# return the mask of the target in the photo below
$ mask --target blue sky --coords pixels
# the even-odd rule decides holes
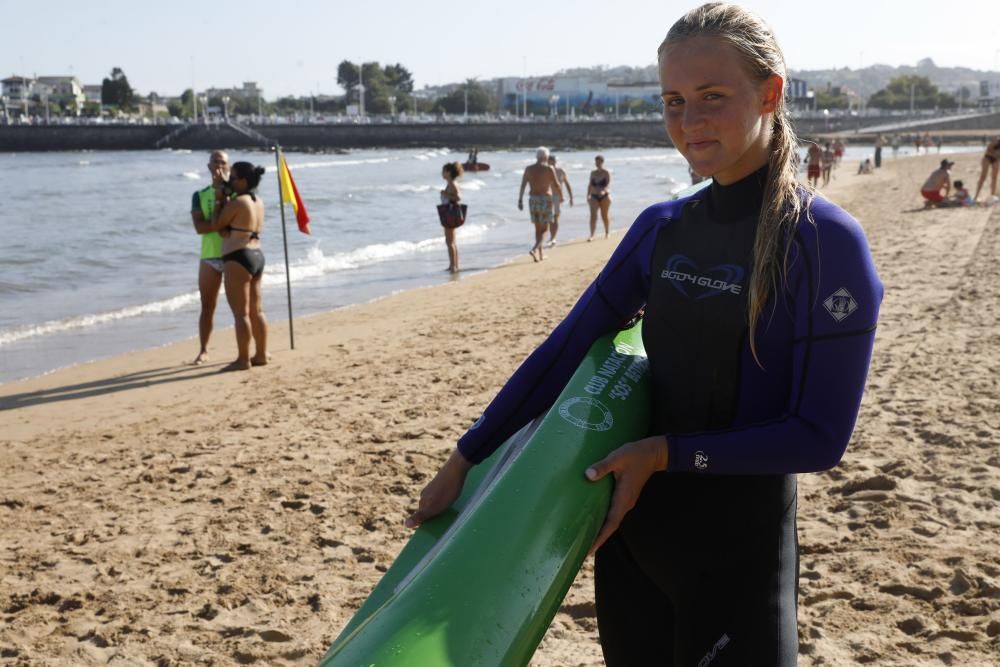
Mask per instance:
[[[456,3],[395,0],[304,0],[224,2],[181,0],[162,2],[107,0],[101,2],[0,0],[0,14],[7,19],[0,47],[0,74],[75,75],[85,83],[100,83],[114,65],[122,67],[134,88],[143,93],[178,94],[195,81],[199,89],[257,80],[267,98],[288,94],[339,93],[335,68],[343,59],[401,63],[413,72],[418,87],[479,77],[541,75],[576,66],[652,64],[657,46],[674,20],[696,3],[649,0],[578,0],[544,3],[533,0],[471,0]],[[753,0],[742,3],[772,24],[792,69],[912,64],[927,56],[940,65],[992,70],[1000,66],[1000,4],[995,0],[973,0],[954,4],[922,0],[853,0],[823,1]]]

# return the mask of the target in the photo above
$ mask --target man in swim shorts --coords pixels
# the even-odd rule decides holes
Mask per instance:
[[[573,207],[573,194],[565,170],[557,165],[557,158],[550,154],[547,163],[555,169],[558,181],[561,187],[565,187],[567,193],[569,197],[569,205]],[[556,199],[553,203],[554,212],[553,215],[553,220],[549,227],[549,248],[555,245],[561,211],[560,201]]]
[[[807,151],[807,182],[814,187],[818,187],[821,173],[821,164],[823,152],[818,144],[812,142]]]
[[[527,167],[524,172],[518,199],[518,209],[523,210],[524,189],[529,185],[529,211],[532,223],[536,226],[535,244],[529,253],[535,262],[543,261],[543,243],[546,230],[549,224],[553,222],[553,200],[563,201],[562,192],[555,169],[548,164],[549,150],[543,146],[536,150],[536,163]]]
[[[195,231],[201,236],[201,259],[199,263],[199,288],[201,303],[199,322],[200,351],[193,363],[200,365],[208,360],[207,348],[213,327],[213,318],[223,277],[222,240],[218,232],[210,231],[215,195],[212,183],[192,195],[191,216]],[[209,162],[207,166],[210,174],[214,174],[217,169],[221,169],[226,179],[229,175],[229,159],[226,151],[216,150],[211,153]]]
[[[949,193],[951,188],[950,169],[955,163],[945,159],[941,161],[939,168],[932,172],[921,188],[921,194],[925,200],[925,207],[928,208],[942,204]]]

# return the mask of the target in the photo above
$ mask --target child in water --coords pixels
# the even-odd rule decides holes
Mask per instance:
[[[883,291],[862,228],[850,215],[797,182],[795,136],[785,108],[786,65],[772,31],[759,17],[738,6],[711,2],[687,13],[672,26],[657,52],[667,134],[697,174],[714,179],[711,185],[688,197],[651,205],[635,221],[604,268],[560,324],[512,376],[424,490],[406,525],[415,526],[447,509],[459,496],[467,473],[529,421],[549,409],[593,343],[643,311],[642,334],[649,363],[653,415],[648,437],[625,444],[579,473],[590,481],[614,476],[613,498],[595,542],[595,596],[600,640],[607,665],[759,665],[793,667],[797,656],[796,593],[798,574],[796,475],[837,466],[848,444],[861,403]]]

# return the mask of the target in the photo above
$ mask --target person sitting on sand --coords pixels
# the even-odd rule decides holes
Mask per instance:
[[[529,253],[535,262],[543,261],[543,245],[546,229],[553,220],[554,208],[553,204],[554,198],[563,201],[562,192],[555,169],[548,162],[549,152],[547,148],[541,147],[536,150],[536,163],[525,168],[522,179],[518,201],[518,209],[523,211],[523,200],[525,188],[530,185],[529,192],[529,211],[532,222],[535,226],[535,244]]]
[[[874,173],[871,158],[867,158],[859,163],[858,175],[871,175]]]
[[[943,202],[949,193],[951,186],[950,169],[955,163],[945,159],[941,161],[940,167],[932,172],[921,188],[921,194],[925,200],[925,208],[927,208],[939,205]]]
[[[974,201],[968,189],[964,185],[963,181],[959,180],[955,180],[953,184],[953,193],[947,201],[950,206],[969,206],[973,205]]]
[[[260,240],[265,210],[263,202],[255,192],[266,169],[247,162],[237,162],[231,167],[227,184],[221,167],[213,171],[213,184],[217,190],[211,226],[213,231],[218,231],[223,238],[222,255],[226,296],[234,316],[238,353],[237,359],[222,370],[248,370],[252,366],[262,366],[268,363],[267,344],[268,330],[262,307],[262,280],[265,262]],[[250,358],[249,347],[252,336],[256,348],[254,356]],[[232,201],[226,198],[226,185],[234,194]]]

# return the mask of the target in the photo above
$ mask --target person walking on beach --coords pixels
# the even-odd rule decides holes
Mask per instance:
[[[830,142],[826,142],[825,147],[821,156],[821,169],[824,187],[828,185],[831,179],[832,172],[836,159],[835,154]]]
[[[998,171],[1000,171],[1000,136],[995,141],[987,146],[986,151],[981,161],[981,171],[973,200],[977,202],[988,173],[990,178],[990,193],[991,197],[995,197],[997,193],[997,187]]]
[[[531,220],[535,227],[535,243],[529,253],[535,262],[543,261],[543,245],[546,228],[553,222],[554,200],[563,200],[561,189],[555,169],[548,164],[549,150],[543,146],[536,150],[536,163],[525,168],[521,182],[517,208],[523,211],[523,200],[525,188],[529,185],[529,211]]]
[[[569,205],[573,207],[573,193],[568,179],[565,170],[557,165],[557,160],[556,156],[550,154],[548,160],[548,164],[555,169],[557,179],[561,187],[565,188],[569,201]],[[553,221],[549,227],[549,241],[548,246],[551,247],[556,244],[556,240],[561,212],[561,200],[555,200],[553,203]]]
[[[216,231],[210,231],[215,195],[215,190],[213,184],[193,193],[191,203],[191,216],[194,229],[201,237],[201,257],[199,263],[198,283],[201,307],[199,318],[199,334],[200,350],[193,363],[199,365],[208,362],[208,346],[213,328],[214,315],[223,278],[222,239]],[[213,176],[218,171],[223,179],[229,179],[229,159],[226,151],[216,150],[211,153],[207,168]]]
[[[442,167],[442,176],[446,182],[446,186],[440,193],[441,206],[445,206],[444,214],[439,207],[440,220],[444,231],[449,261],[448,272],[454,274],[459,272],[459,257],[455,235],[457,228],[464,223],[464,215],[461,208],[461,194],[456,181],[464,174],[463,165],[457,162],[447,163]]]
[[[951,186],[950,169],[955,163],[945,159],[941,161],[939,168],[932,172],[921,188],[921,194],[925,200],[925,209],[942,204],[948,196]]]
[[[230,169],[227,180],[221,167],[213,172],[213,186],[215,190],[214,208],[210,227],[222,237],[222,259],[224,263],[224,277],[227,299],[233,313],[238,353],[237,359],[222,370],[247,370],[254,366],[262,366],[268,364],[267,343],[268,329],[262,306],[262,281],[265,259],[260,247],[260,240],[264,219],[264,204],[255,192],[266,169],[247,162],[236,162]],[[251,336],[255,344],[255,353],[252,358],[249,352]],[[230,201],[226,191],[231,191],[233,195]]]
[[[881,158],[882,148],[884,144],[884,140],[881,133],[878,133],[874,141],[874,164],[875,168],[881,168]],[[919,152],[919,145],[918,147],[918,154]],[[919,141],[919,134],[918,139]]]
[[[845,152],[845,145],[841,139],[837,138],[834,142],[833,147],[835,158],[835,162],[834,166],[840,166],[843,156]]]
[[[610,189],[611,177],[610,172],[604,168],[604,157],[598,154],[595,158],[595,169],[591,171],[588,183],[587,196],[590,208],[590,235],[587,241],[592,241],[596,233],[597,215],[599,210],[603,222],[605,233],[605,238],[609,238],[610,222],[609,213],[611,202]]]
[[[821,165],[823,152],[817,143],[810,143],[807,152],[807,182],[813,187],[818,187],[821,173]]]
[[[415,526],[447,509],[460,494],[467,472],[525,424],[549,409],[594,342],[641,313],[652,395],[650,436],[621,446],[580,473],[591,482],[614,475],[612,502],[593,546],[597,619],[603,654],[608,667],[644,665],[759,665],[793,667],[797,657],[797,599],[796,474],[829,469],[839,462],[850,439],[861,405],[883,290],[863,230],[849,214],[797,182],[797,143],[785,106],[786,66],[772,30],[756,16],[736,5],[710,3],[691,11],[672,26],[658,51],[665,126],[671,141],[698,173],[713,178],[711,185],[688,197],[652,205],[636,218],[607,264],[547,340],[525,360],[424,489],[406,525]]]

